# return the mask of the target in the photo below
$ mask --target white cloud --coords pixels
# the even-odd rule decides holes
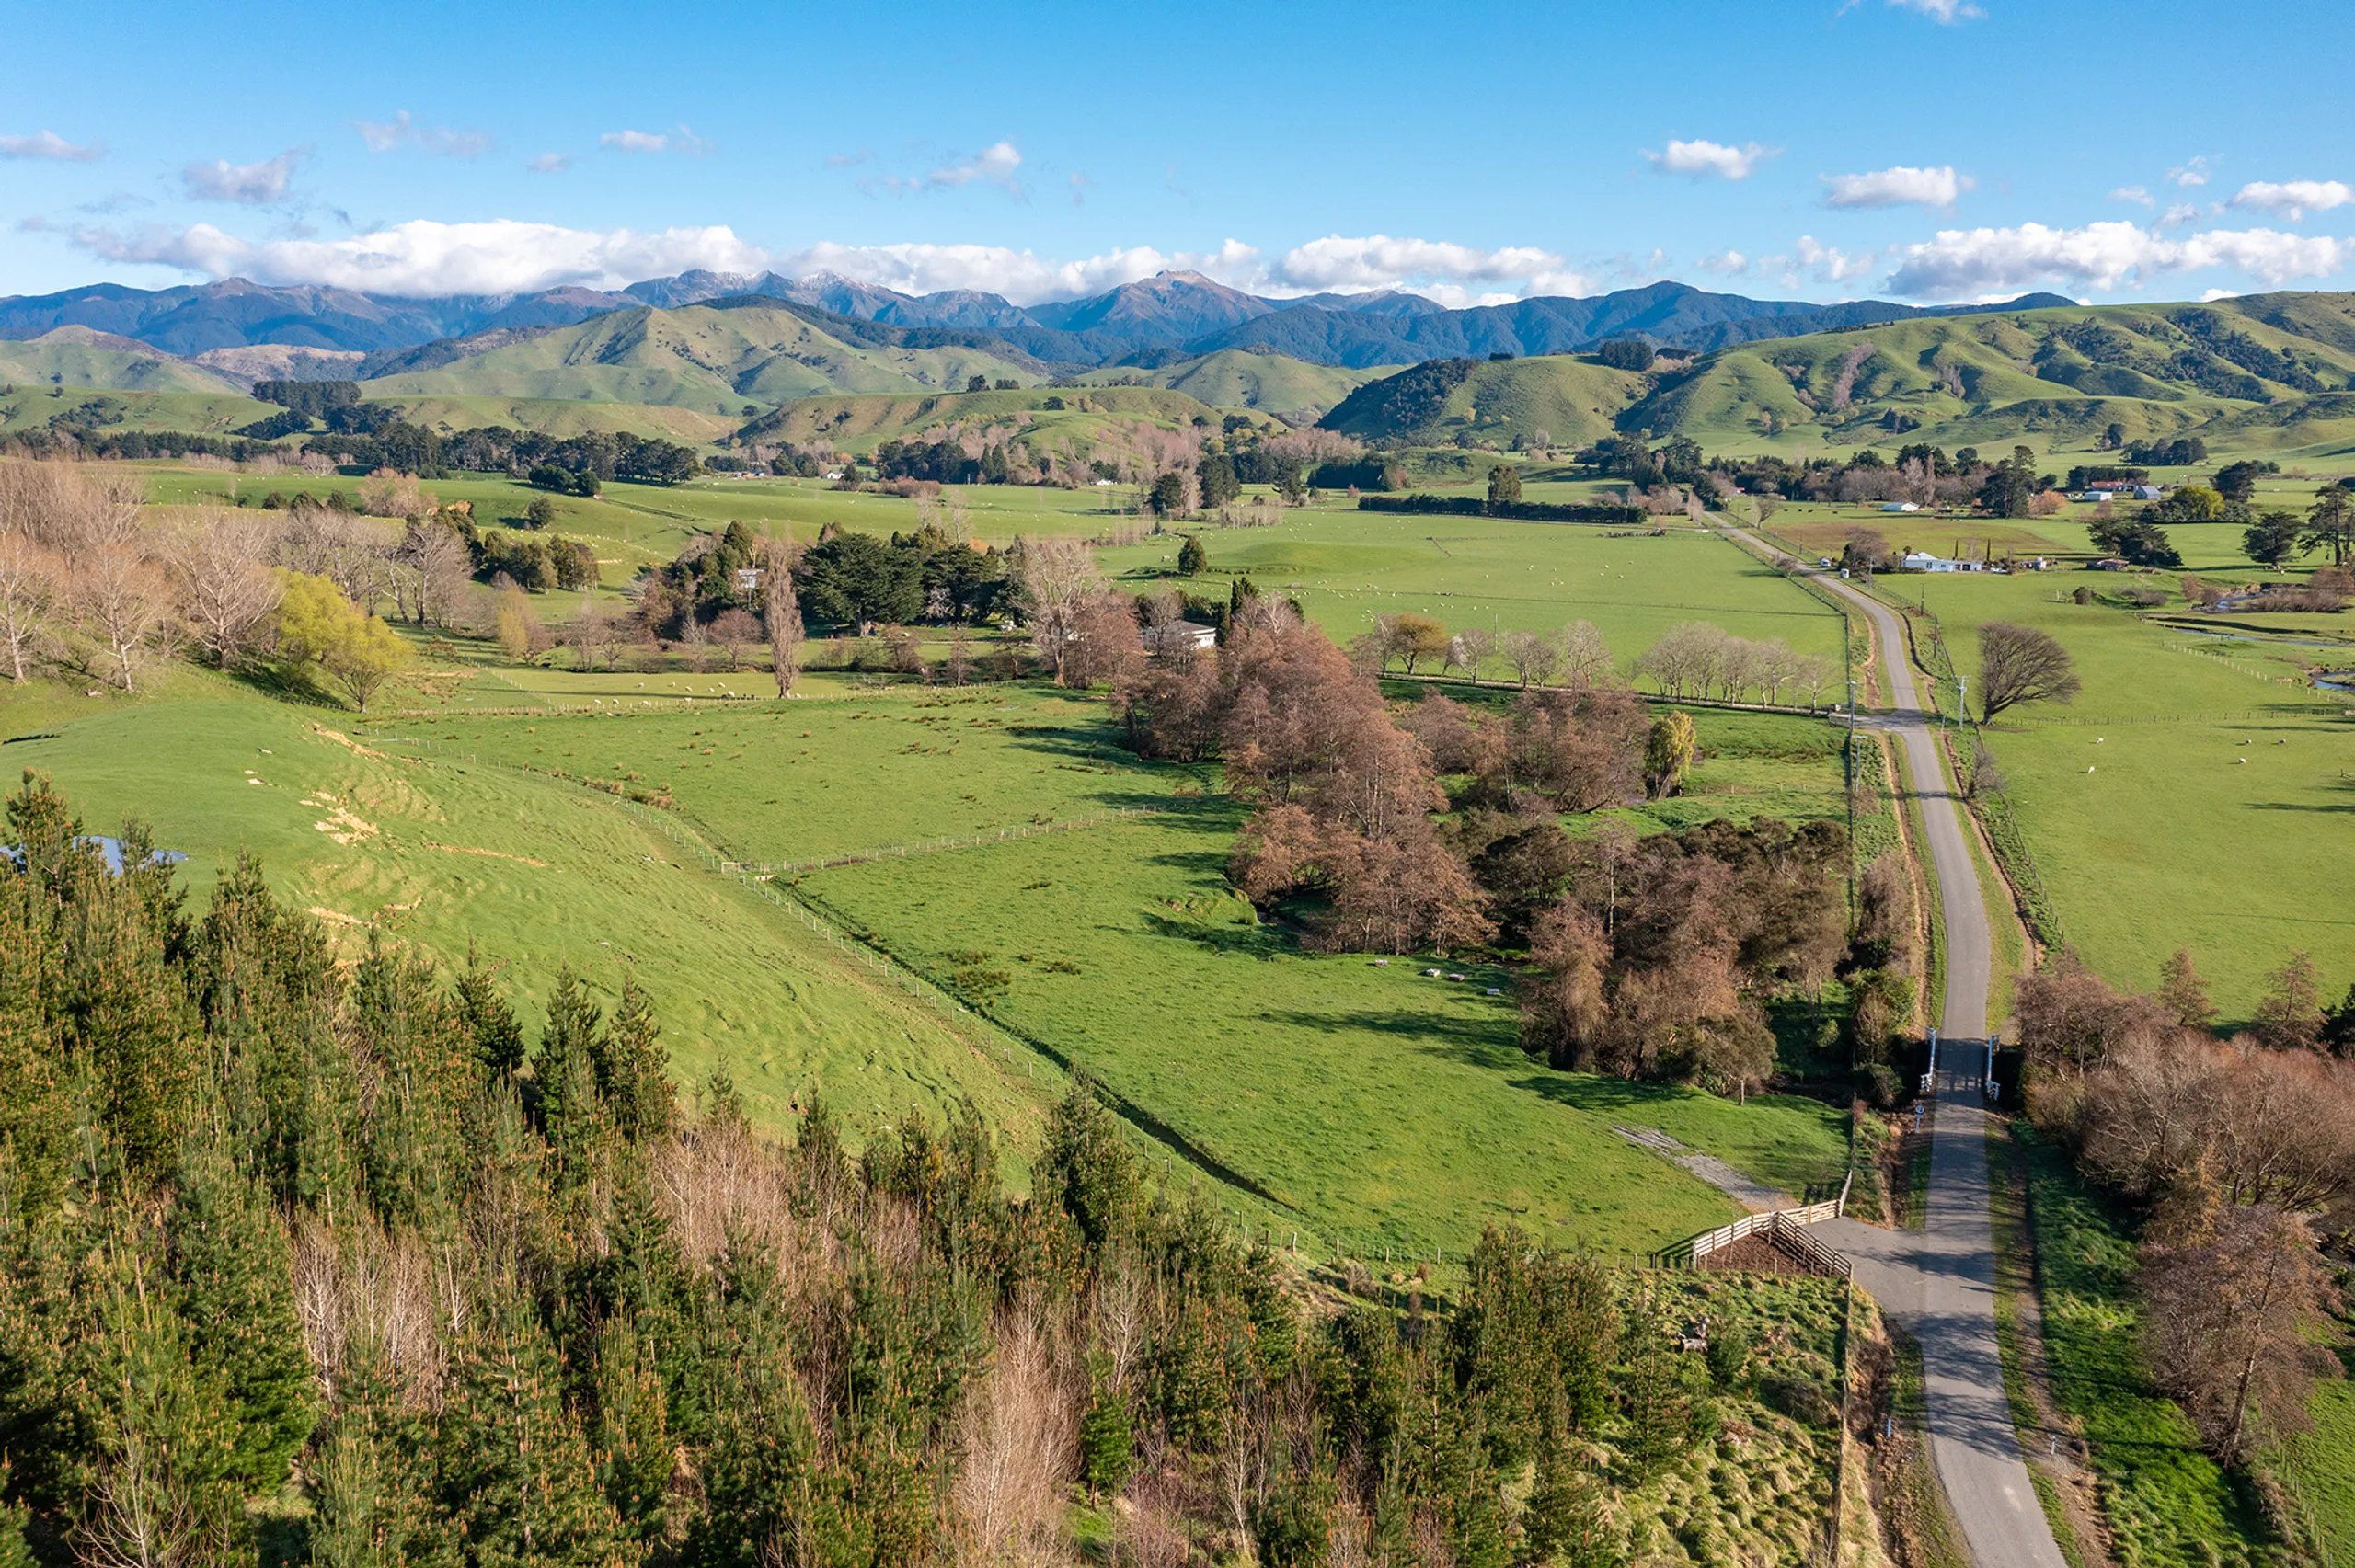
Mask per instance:
[[[1971,177],[1959,175],[1952,166],[1928,167],[1896,166],[1877,171],[1820,177],[1829,187],[1824,205],[1843,209],[1882,208],[1909,204],[1951,210],[1959,195],[1975,185]]]
[[[2204,216],[2212,214],[2205,211],[2197,203],[2175,203],[2166,208],[2154,222],[2154,228],[2169,229],[2184,227],[2198,222]]]
[[[1261,286],[1281,292],[1358,292],[1405,287],[1430,294],[1435,288],[1481,284],[1519,283],[1530,293],[1582,292],[1591,286],[1589,279],[1571,269],[1561,255],[1530,246],[1488,250],[1450,243],[1376,235],[1368,236],[1330,235],[1288,251],[1276,262]]]
[[[1660,154],[1644,148],[1642,155],[1660,174],[1686,174],[1697,177],[1716,177],[1736,181],[1747,178],[1760,163],[1777,155],[1781,149],[1765,147],[1754,141],[1739,147],[1701,140],[1685,141],[1671,139]]]
[[[654,233],[583,231],[510,220],[454,223],[417,220],[375,232],[336,240],[281,239],[251,244],[205,223],[177,233],[156,225],[127,234],[97,228],[75,229],[75,243],[109,260],[159,265],[221,277],[238,275],[267,284],[311,283],[403,297],[451,294],[508,294],[565,285],[608,288],[696,268],[723,271],[758,271],[768,263],[767,254],[723,227],[675,228]]]
[[[2207,184],[2211,177],[2210,168],[2211,159],[2205,155],[2194,155],[2183,164],[2171,168],[2166,173],[2166,179],[2181,188],[2195,188]]]
[[[189,195],[193,199],[258,205],[277,201],[286,195],[293,170],[307,155],[307,148],[292,148],[269,160],[247,165],[233,165],[224,160],[191,163],[183,169],[182,177]]]
[[[630,129],[600,134],[599,144],[603,147],[626,153],[661,154],[673,152],[699,155],[708,150],[708,145],[683,123],[665,132],[649,132]]]
[[[1887,0],[1890,6],[1913,11],[1928,17],[1941,25],[1953,25],[1960,20],[1983,18],[1987,13],[1970,0]]]
[[[1796,246],[1797,261],[1820,281],[1836,283],[1864,275],[1871,269],[1875,258],[1870,251],[1853,257],[1836,248],[1821,245],[1812,235],[1801,235]]]
[[[33,135],[0,135],[0,158],[85,163],[93,162],[104,155],[100,144],[75,144],[45,129]]]
[[[2241,297],[2239,291],[2220,288],[2211,288],[2202,292],[2200,303],[2214,303],[2218,301]]]
[[[1068,261],[995,246],[916,243],[868,246],[821,243],[789,250],[766,250],[722,226],[602,232],[509,220],[453,223],[418,220],[338,240],[283,236],[253,243],[205,223],[180,231],[155,224],[130,230],[93,226],[72,230],[75,244],[111,261],[165,266],[217,278],[238,275],[274,284],[313,283],[402,297],[455,294],[507,295],[567,285],[608,288],[696,268],[723,272],[833,273],[913,294],[961,288],[994,292],[1019,303],[1086,295],[1171,269],[1196,270],[1223,283],[1277,296],[1404,287],[1451,305],[1497,303],[1531,294],[1591,292],[1594,283],[1556,253],[1534,247],[1488,249],[1415,238],[1330,235],[1269,258],[1236,238],[1203,252],[1125,246]]]
[[[2236,268],[2269,285],[2336,273],[2355,258],[2355,243],[2265,229],[2213,230],[2173,238],[2127,221],[2096,223],[2074,229],[2028,223],[2016,227],[1941,231],[1934,239],[1896,248],[1897,265],[1885,284],[1894,292],[1912,297],[1964,298],[1996,290],[2016,290],[2054,282],[2102,292],[2142,284],[2161,275],[2216,268]]]
[[[446,126],[419,126],[408,110],[400,109],[390,121],[353,120],[353,124],[371,152],[388,152],[410,143],[430,154],[473,158],[488,148],[491,138],[484,132],[453,130]]]
[[[554,152],[546,152],[528,161],[524,166],[531,172],[545,174],[560,172],[569,167],[573,161],[570,155]]]
[[[2229,207],[2257,209],[2277,212],[2292,222],[2301,221],[2308,211],[2326,211],[2355,202],[2355,189],[2341,181],[2295,180],[2279,183],[2260,181],[2246,184],[2230,199]]]
[[[1738,250],[1728,248],[1701,258],[1696,264],[1701,269],[1720,276],[1737,276],[1746,271],[1750,265],[1750,258]]]
[[[2154,205],[2154,200],[2145,187],[2139,185],[2127,185],[2115,189],[2109,192],[2109,199],[2131,202],[2148,207]]]
[[[955,189],[977,183],[996,186],[1019,198],[1026,193],[1017,176],[1024,159],[1012,142],[1002,140],[972,155],[945,162],[921,177],[887,176],[878,183],[899,190]]]

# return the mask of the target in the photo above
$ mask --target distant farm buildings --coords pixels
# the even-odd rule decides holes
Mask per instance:
[[[1141,633],[1141,642],[1149,654],[1176,654],[1206,651],[1215,647],[1217,635],[1215,626],[1182,620],[1163,624],[1144,627]]]

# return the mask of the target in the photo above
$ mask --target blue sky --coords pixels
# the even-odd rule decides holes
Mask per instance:
[[[1085,293],[1175,265],[1270,294],[1406,285],[1453,303],[1677,280],[1759,296],[1957,301],[2049,289],[2097,302],[2350,285],[2355,243],[2355,109],[2335,81],[2355,26],[2337,6],[2005,0],[1762,0],[1750,4],[1147,6],[904,4],[894,7],[359,5],[329,11],[218,2],[198,8],[135,1],[105,8],[0,4],[12,66],[0,99],[0,293],[35,293],[103,279],[151,287],[232,275],[412,294],[615,284],[685,269],[838,271],[913,292],[971,286],[1026,301]]]

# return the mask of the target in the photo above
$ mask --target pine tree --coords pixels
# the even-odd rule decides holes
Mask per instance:
[[[618,1556],[619,1523],[600,1487],[590,1448],[563,1398],[563,1375],[555,1349],[527,1301],[503,1290],[481,1307],[462,1342],[435,1446],[440,1506],[471,1568],[605,1567]]]
[[[1085,1476],[1092,1499],[1099,1495],[1117,1495],[1126,1487],[1133,1464],[1133,1433],[1130,1411],[1124,1396],[1110,1379],[1109,1365],[1098,1356],[1091,1367],[1091,1397],[1079,1431]]]
[[[378,1344],[363,1338],[348,1346],[338,1379],[336,1407],[315,1459],[309,1465],[313,1515],[309,1537],[315,1568],[396,1568],[424,1559],[431,1541],[431,1432],[427,1423],[403,1401]]]
[[[665,1394],[654,1350],[626,1317],[609,1321],[595,1348],[593,1382],[596,1412],[593,1446],[600,1483],[626,1537],[644,1546],[658,1542],[664,1534],[667,1513],[667,1485],[673,1465],[672,1441],[668,1424]]]
[[[524,1063],[523,1031],[490,970],[483,965],[474,941],[470,937],[466,967],[456,976],[454,994],[461,1017],[473,1044],[476,1059],[486,1076],[494,1082],[512,1076]]]
[[[555,1153],[561,1185],[576,1185],[586,1179],[605,1128],[596,1075],[600,1011],[580,979],[569,967],[561,969],[550,995],[540,1049],[533,1064],[547,1139]]]
[[[749,1246],[730,1260],[722,1287],[727,1299],[712,1347],[720,1368],[715,1405],[726,1414],[716,1423],[702,1474],[706,1505],[688,1531],[683,1560],[695,1568],[759,1568],[775,1562],[831,1562],[822,1548],[844,1539],[833,1481],[820,1469],[815,1428],[793,1365],[787,1316],[774,1253]]]
[[[632,978],[626,978],[615,1012],[594,1047],[597,1083],[611,1122],[622,1137],[637,1143],[669,1135],[675,1120],[675,1091],[667,1075],[657,1024],[649,997]]]
[[[252,1494],[275,1492],[316,1423],[311,1370],[293,1302],[292,1261],[283,1232],[263,1199],[214,1142],[195,1143],[181,1156],[166,1233],[176,1311],[189,1326],[190,1357],[227,1391],[236,1425],[235,1472]]]

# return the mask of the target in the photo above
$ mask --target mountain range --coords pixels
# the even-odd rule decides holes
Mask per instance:
[[[624,310],[672,309],[752,296],[876,327],[960,335],[958,339],[904,346],[1009,349],[1047,366],[1155,368],[1233,349],[1283,355],[1315,364],[1362,368],[1453,357],[1574,352],[1617,337],[1642,336],[1661,346],[1707,349],[1750,341],[1937,315],[2068,304],[2060,295],[2028,295],[1998,306],[1913,307],[1873,300],[1827,305],[1712,292],[1669,281],[1587,298],[1543,297],[1457,310],[1397,291],[1271,299],[1227,287],[1196,272],[1168,271],[1086,298],[1019,306],[995,294],[965,290],[912,295],[827,273],[800,278],[691,271],[613,291],[565,288],[511,296],[388,297],[319,286],[268,286],[239,279],[153,291],[100,283],[45,295],[0,297],[0,341],[29,341],[64,327],[86,328],[187,360],[208,356],[224,377],[249,384],[258,373],[323,377],[355,374],[354,352],[408,371],[425,367],[403,352],[493,333],[524,336]],[[282,361],[234,353],[257,348],[290,351]],[[467,351],[455,347],[425,356],[445,362]]]

